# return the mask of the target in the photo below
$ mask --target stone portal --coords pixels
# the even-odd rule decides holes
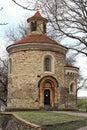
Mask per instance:
[[[43,109],[46,105],[52,107],[52,108],[57,107],[58,109],[58,83],[56,79],[54,77],[50,76],[45,76],[47,77],[44,77],[40,80],[39,85],[39,93],[40,97],[39,95],[40,100],[39,98],[40,103],[40,107],[43,107]]]

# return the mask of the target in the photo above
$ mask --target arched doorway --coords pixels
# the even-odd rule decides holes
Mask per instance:
[[[50,105],[50,90],[49,89],[45,89],[44,92],[44,105]]]
[[[58,107],[58,83],[56,79],[54,77],[50,76],[45,76],[47,77],[43,77],[39,82],[39,87],[38,85],[39,89],[39,99],[40,107],[46,107],[44,106],[48,105],[52,107],[56,107],[54,106]]]

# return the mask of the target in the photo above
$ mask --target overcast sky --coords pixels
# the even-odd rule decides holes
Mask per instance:
[[[9,23],[6,25],[0,25],[0,54],[3,58],[3,55],[5,58],[6,55],[5,54],[6,50],[5,52],[6,48],[6,45],[7,47],[9,43],[8,42],[6,38],[5,33],[8,29],[10,27],[18,26],[17,25],[24,17],[24,16],[26,13],[30,15],[32,13],[28,11],[23,9],[15,4],[10,0],[0,0],[0,8],[3,7],[3,9],[4,10],[0,11],[0,23]]]
[[[6,46],[10,43],[6,42],[5,35],[5,31],[10,27],[16,26],[20,21],[21,20],[23,19],[25,14],[27,13],[29,16],[35,12],[30,12],[25,10],[18,6],[14,4],[15,3],[10,0],[0,0],[0,6],[4,8],[3,9],[0,13],[0,23],[8,23],[8,24],[4,26],[4,25],[1,26],[0,24],[0,56],[5,57],[6,55],[6,49],[5,51]],[[87,62],[87,58],[86,57],[82,57],[82,56],[78,58],[77,63],[77,67],[80,67],[80,71],[81,70],[83,75],[85,76],[83,77],[87,77],[87,64],[86,66]],[[85,89],[84,93],[83,91],[79,91],[79,95],[84,96],[82,95],[86,96],[87,95],[87,91]],[[66,42],[67,42],[67,43],[72,41],[69,40],[65,40],[67,41],[63,41],[63,43]],[[27,15],[26,20],[28,17]]]

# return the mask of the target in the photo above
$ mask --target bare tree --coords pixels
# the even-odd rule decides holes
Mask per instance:
[[[26,36],[27,34],[27,26],[26,22],[21,21],[15,29],[15,27],[9,28],[8,29],[5,33],[5,35],[8,39],[9,41],[13,41],[14,42]]]
[[[0,103],[1,103],[2,101],[5,106],[7,102],[7,89],[8,75],[7,77],[8,73],[8,65],[6,64],[8,64],[7,60],[2,59],[4,60],[2,60],[0,57],[0,100],[1,102]],[[7,23],[1,23],[0,21],[0,25],[7,25]],[[3,9],[3,7],[1,7],[0,10],[1,12]],[[1,105],[1,104],[0,104],[0,105]]]
[[[42,4],[41,9],[45,11],[42,11],[46,14],[50,23],[49,25],[51,29],[52,30],[48,32],[52,32],[52,34],[55,34],[54,37],[56,40],[60,40],[65,37],[65,36],[76,40],[76,44],[72,46],[71,44],[69,47],[69,48],[74,50],[80,53],[80,52],[86,55],[87,55],[86,48],[87,50],[87,1],[85,0],[51,0],[51,2],[47,0],[37,0],[39,1],[33,0],[31,4],[31,2],[30,0],[26,1],[22,0],[22,2],[19,0],[20,1],[14,0],[12,0],[14,3],[25,9],[32,11],[36,9],[34,8],[37,1],[38,3],[38,1]],[[50,35],[52,36],[51,33]],[[31,5],[33,6],[30,6]]]
[[[62,0],[60,1],[56,0],[52,0],[52,2],[46,2],[44,7],[44,12],[46,13],[49,20],[54,31],[56,30],[57,33],[61,34],[60,36],[61,38],[65,36],[76,40],[76,45],[72,46],[72,45],[68,47],[71,49],[73,49],[86,55],[87,55],[86,51],[87,47],[87,1],[85,0]]]
[[[6,60],[2,60],[0,57],[0,99],[6,106],[7,98],[7,89],[8,75],[8,61]]]
[[[26,0],[21,0],[23,1],[19,0],[12,0],[13,2],[24,9],[26,9],[30,11],[34,11],[35,9],[35,4],[37,0],[31,0],[33,1],[29,0],[28,1]]]

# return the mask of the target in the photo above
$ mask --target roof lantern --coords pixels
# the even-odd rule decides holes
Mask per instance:
[[[28,24],[29,22],[28,29],[28,33],[31,34],[45,34],[46,32],[46,24],[48,21],[46,18],[42,17],[39,11],[38,11],[34,14],[35,15],[27,19]]]

